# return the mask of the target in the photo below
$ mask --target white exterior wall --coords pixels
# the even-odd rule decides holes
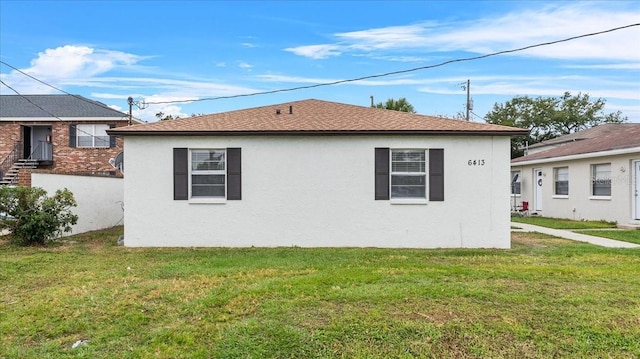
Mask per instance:
[[[72,212],[78,216],[78,223],[72,227],[72,231],[62,234],[66,236],[111,227],[122,224],[123,220],[123,178],[67,175],[33,172],[32,177],[32,187],[40,187],[46,190],[49,196],[53,195],[56,190],[66,188],[72,192],[77,203],[77,207],[72,208]]]
[[[518,205],[523,201],[528,201],[531,209],[535,208],[533,174],[533,169],[538,168],[542,169],[543,175],[543,209],[537,213],[544,217],[566,218],[576,220],[599,220],[614,221],[620,224],[640,224],[640,215],[635,207],[635,182],[639,180],[634,175],[634,161],[640,161],[640,153],[588,158],[526,165],[522,166],[513,165],[512,170],[521,170],[521,196],[516,197]],[[610,198],[599,198],[591,195],[591,165],[611,162],[611,173],[612,181]],[[569,176],[569,196],[554,196],[554,168],[568,166]]]
[[[178,246],[261,247],[284,246],[317,247],[397,247],[420,248],[453,247],[510,247],[509,182],[509,137],[339,136],[167,137],[142,137],[126,136],[125,141],[125,246]],[[406,148],[444,148],[445,201],[422,204],[394,204],[390,201],[374,200],[374,151],[375,147]],[[240,147],[242,159],[242,199],[219,204],[197,204],[173,199],[173,147],[202,148]],[[468,160],[485,160],[485,166],[468,166]]]

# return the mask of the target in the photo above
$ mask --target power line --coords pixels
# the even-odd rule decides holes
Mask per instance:
[[[552,45],[582,38],[590,37],[633,27],[640,26],[640,22],[596,32],[579,35],[563,39],[546,42],[513,49],[505,50],[487,54],[464,58],[453,59],[436,64],[407,69],[360,77],[310,85],[296,87],[243,94],[203,98],[197,99],[168,101],[146,102],[147,105],[156,104],[168,104],[207,101],[245,97],[295,91],[300,90],[334,85],[401,74],[440,67],[453,63],[473,61],[505,54],[518,52],[534,48]],[[88,100],[76,95],[71,94],[65,91],[36,78],[0,60],[1,63],[15,70],[24,75],[61,92],[88,101]],[[112,109],[104,105],[103,107]]]
[[[195,102],[246,97],[293,91],[334,85],[370,79],[383,77],[439,67],[454,63],[472,61],[505,54],[517,52],[539,47],[552,45],[582,38],[594,36],[633,27],[640,26],[640,23],[636,23],[601,31],[585,34],[548,42],[541,43],[513,49],[500,51],[488,54],[464,58],[455,59],[432,65],[423,66],[414,68],[372,75],[357,78],[341,80],[330,82],[296,87],[243,94],[224,96],[206,98],[187,100],[164,101],[152,102],[146,102],[146,104],[167,104],[178,103]]]
[[[78,95],[72,94],[61,89],[55,86],[45,82],[7,63],[1,60],[0,59],[0,64],[3,64],[25,76],[26,76],[44,85],[52,88],[67,95],[72,96],[75,98],[83,101],[109,110],[118,111],[108,106],[97,101],[90,100]],[[7,83],[1,82],[3,84],[17,94],[20,95],[17,91],[6,84]]]
[[[484,120],[486,119],[478,115],[474,112],[472,111],[470,111],[470,113],[479,119]]]
[[[0,80],[0,83],[5,86],[11,90],[23,99],[39,109],[50,115],[52,117],[58,120],[63,123],[67,124],[71,124],[69,122],[62,119],[56,115],[45,109],[39,105],[30,100],[29,98],[24,95],[21,94],[16,90],[12,87],[5,83],[4,81]],[[96,136],[85,131],[77,127],[76,126],[76,131],[84,133],[84,134],[93,138],[97,138],[99,136]]]

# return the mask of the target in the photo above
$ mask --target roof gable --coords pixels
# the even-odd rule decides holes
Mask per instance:
[[[549,149],[516,158],[511,161],[513,163],[518,163],[522,162],[585,154],[594,153],[640,147],[640,123],[624,123],[620,124],[605,124],[554,139],[542,142],[539,147],[544,147],[544,145],[553,146]]]
[[[108,117],[126,120],[122,117],[128,116],[124,113],[113,109],[102,103],[88,99],[78,95],[0,95],[0,117],[5,118],[45,118],[52,117],[52,114],[57,117],[81,117],[85,118],[98,117]]]
[[[317,134],[410,133],[490,134],[495,135],[519,135],[526,134],[528,130],[489,124],[470,122],[382,109],[310,99],[305,100],[193,117],[118,128],[108,131],[112,134],[123,135],[194,135],[217,134]]]

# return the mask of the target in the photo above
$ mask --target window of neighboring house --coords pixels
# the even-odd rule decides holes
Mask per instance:
[[[566,196],[569,192],[569,186],[568,167],[560,167],[558,168],[554,168],[555,193],[555,195],[562,195]]]
[[[605,164],[598,164],[592,165],[592,196],[611,196],[611,166],[610,162]]]
[[[425,150],[391,150],[391,198],[415,198],[426,199],[426,161]]]
[[[76,147],[96,147],[100,148],[105,147],[110,147],[110,136],[105,132],[111,127],[106,124],[79,124],[75,126],[76,130]]]
[[[521,178],[520,171],[511,171],[511,194],[514,195],[520,195],[521,193]]]
[[[226,198],[226,150],[222,149],[198,149],[196,150],[191,150],[191,197]]]

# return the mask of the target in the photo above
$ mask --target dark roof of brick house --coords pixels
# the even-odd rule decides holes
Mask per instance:
[[[382,109],[331,102],[311,99],[286,103],[199,116],[174,120],[170,120],[113,129],[108,131],[111,135],[213,135],[306,134],[388,134],[392,133],[413,134],[442,134],[511,135],[524,135],[528,131],[522,129],[482,123],[470,122]]]
[[[552,146],[550,149],[532,154],[515,158],[510,162],[515,163],[529,161],[554,158],[568,156],[640,147],[640,123],[624,123],[620,124],[604,124],[546,141],[539,143],[536,147]]]
[[[110,117],[116,120],[128,120],[127,114],[108,107],[108,106],[100,102],[91,100],[81,96],[75,95],[0,95],[0,117],[5,118],[45,118],[54,116],[67,118],[74,117],[88,118],[95,117]]]

